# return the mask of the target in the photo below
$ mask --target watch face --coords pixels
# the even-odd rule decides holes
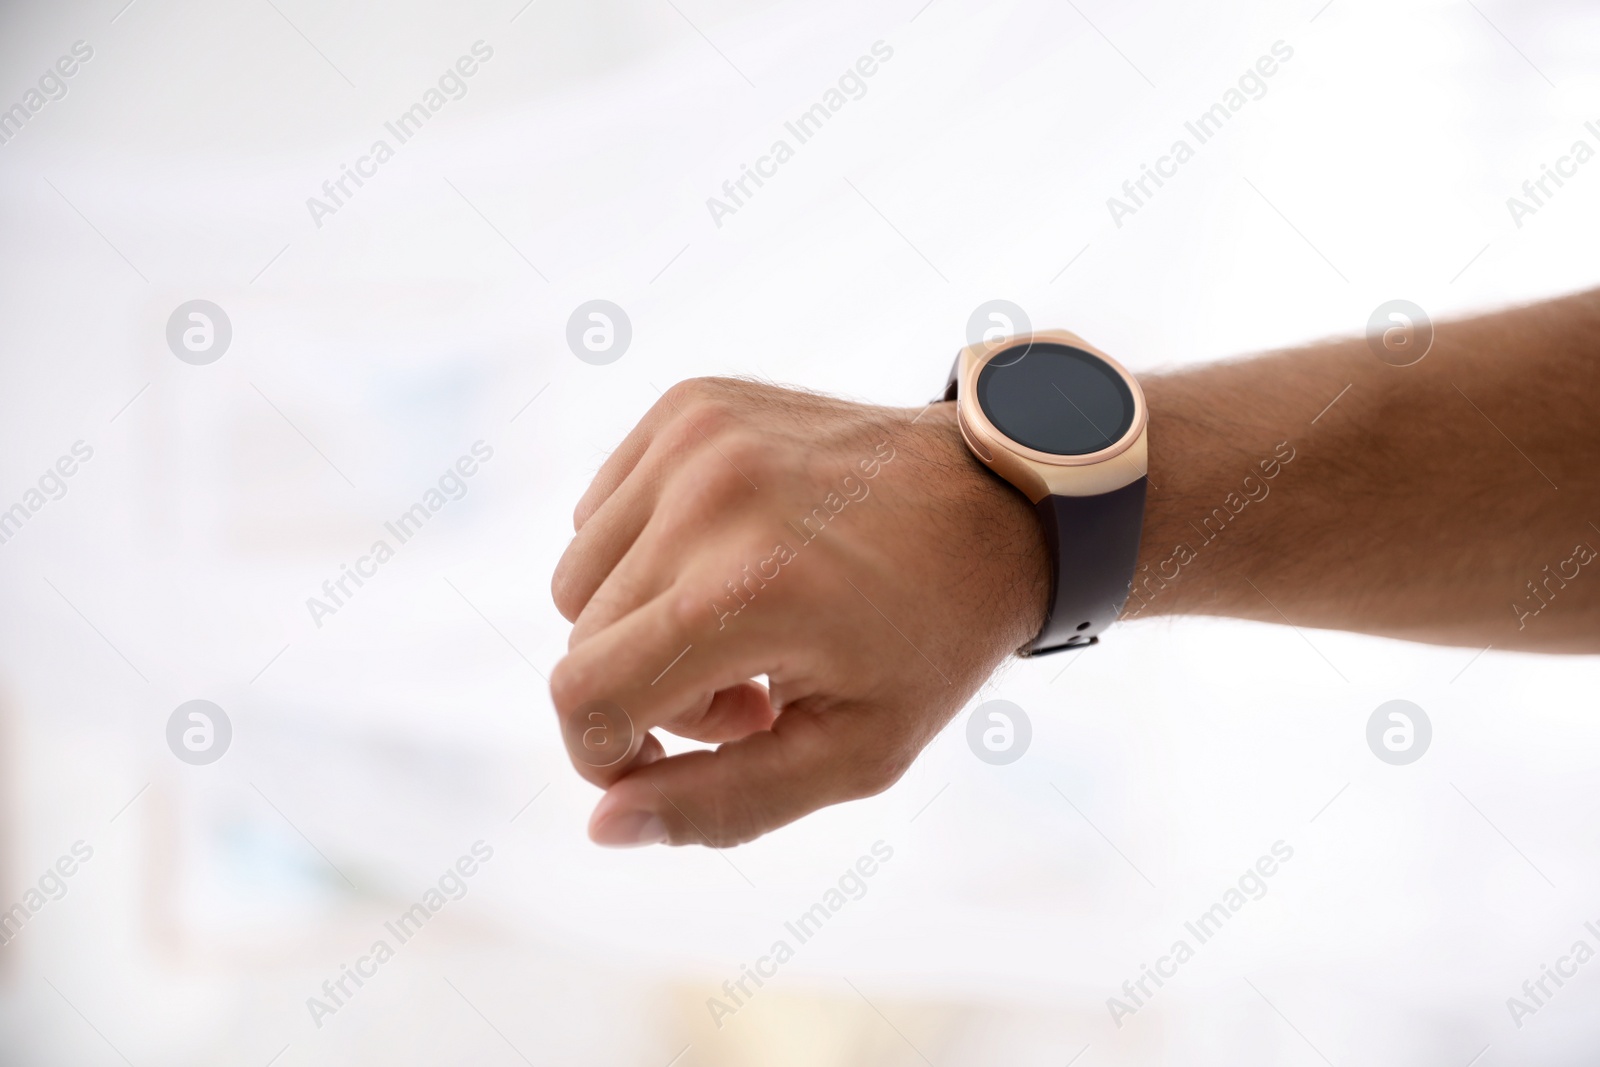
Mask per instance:
[[[994,427],[1015,443],[1042,453],[1066,456],[1082,456],[1106,450],[1127,435],[1135,419],[1135,404],[1131,389],[1119,373],[1104,360],[1089,352],[1057,342],[1035,342],[1000,351],[979,372],[976,391],[977,402]]]

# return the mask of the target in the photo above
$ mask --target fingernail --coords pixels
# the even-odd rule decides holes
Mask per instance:
[[[663,821],[654,813],[646,811],[625,811],[605,819],[594,826],[591,835],[593,841],[603,846],[620,848],[633,847],[664,843],[668,840],[667,828]]]

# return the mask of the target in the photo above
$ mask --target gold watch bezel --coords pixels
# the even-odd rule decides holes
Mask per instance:
[[[1100,495],[1120,489],[1145,476],[1148,470],[1147,425],[1148,416],[1144,394],[1136,378],[1116,360],[1072,332],[1064,330],[1042,330],[967,346],[960,351],[958,365],[957,416],[962,435],[975,457],[1036,503],[1051,495],[1080,497]],[[1063,456],[1027,448],[1001,433],[986,416],[977,400],[976,386],[980,370],[998,355],[1025,343],[1059,343],[1086,351],[1105,361],[1127,383],[1134,402],[1134,415],[1128,431],[1108,448],[1080,456]]]

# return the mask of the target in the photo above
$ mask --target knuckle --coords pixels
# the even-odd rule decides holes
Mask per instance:
[[[899,780],[905,769],[896,760],[864,757],[851,761],[844,778],[847,791],[854,800],[881,794]]]
[[[671,592],[670,611],[671,626],[680,634],[690,634],[705,629],[707,624],[717,619],[715,598],[718,591],[709,586],[702,588],[684,586]]]
[[[722,378],[703,377],[685,380],[674,385],[663,396],[669,403],[669,417],[679,425],[679,430],[696,440],[715,437],[738,424],[745,417],[748,407],[743,382]]]
[[[668,420],[659,433],[658,438],[662,450],[670,460],[680,460],[705,448],[709,431],[705,427],[710,426],[714,429],[714,420],[696,409],[693,405],[680,403],[667,413]]]
[[[668,400],[680,407],[705,393],[708,384],[712,379],[704,377],[697,377],[678,381],[669,387],[663,395]]]
[[[724,456],[709,452],[693,473],[692,487],[688,494],[695,508],[720,508],[752,494],[751,483],[743,470],[727,457],[724,449]]]
[[[596,626],[590,622],[586,622],[586,617],[580,612],[568,634],[567,647],[569,653],[575,650],[596,631]]]
[[[706,450],[694,458],[663,490],[661,506],[675,527],[703,532],[707,516],[726,519],[728,510],[753,494],[752,481],[726,458],[724,448],[722,456],[716,451]]]
[[[706,396],[681,407],[683,429],[690,439],[696,442],[717,441],[737,425],[740,415],[736,405],[722,397]]]
[[[747,478],[755,479],[759,485],[759,475],[767,473],[773,450],[771,442],[754,428],[741,424],[725,431],[716,445],[726,461],[724,467],[730,467],[736,483],[748,487]]]
[[[896,744],[863,746],[848,757],[842,769],[841,783],[849,799],[861,799],[882,793],[899,781],[913,761],[913,755]]]
[[[551,672],[549,682],[552,701],[558,714],[564,718],[582,704],[588,697],[591,686],[581,667],[575,664],[570,655],[560,661]]]
[[[584,599],[576,577],[570,567],[563,563],[556,568],[551,580],[551,592],[554,603],[561,615],[569,622],[576,621],[584,606]]]
[[[742,383],[734,379],[715,376],[700,376],[681,380],[669,388],[666,395],[671,396],[676,402],[691,401],[713,397],[719,397],[739,388]]]

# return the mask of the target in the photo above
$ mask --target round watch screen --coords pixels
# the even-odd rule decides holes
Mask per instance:
[[[1134,397],[1125,379],[1103,359],[1086,351],[1060,343],[1036,342],[1001,351],[978,372],[976,399],[987,418],[1000,432],[1018,444],[1040,452],[1066,456],[1088,455],[1109,448],[1129,432],[1135,417]]]

